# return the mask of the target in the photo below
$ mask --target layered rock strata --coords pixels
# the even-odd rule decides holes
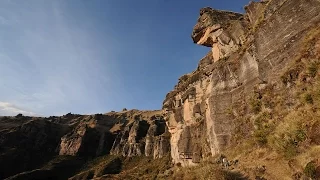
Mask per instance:
[[[161,158],[170,151],[170,145],[169,143],[170,135],[168,132],[165,122],[160,114],[153,114],[147,115],[143,113],[135,115],[133,121],[123,126],[123,130],[118,134],[114,142],[112,147],[111,154],[121,154],[128,157],[145,155],[146,156],[152,156],[155,158]],[[160,113],[161,111],[157,112]]]
[[[166,114],[165,117],[171,137],[171,153],[174,163],[180,163],[184,165],[191,165],[205,157],[211,156],[223,151],[230,143],[234,130],[235,116],[247,113],[249,100],[256,88],[262,88],[269,84],[280,85],[280,76],[284,73],[285,67],[294,62],[294,58],[298,55],[297,50],[307,35],[308,30],[317,26],[320,20],[320,2],[316,0],[305,1],[301,0],[271,0],[259,2],[252,2],[245,7],[246,13],[241,14],[225,11],[219,11],[208,7],[200,10],[200,16],[191,36],[195,44],[211,47],[211,51],[201,60],[196,70],[191,73],[182,76],[172,92],[168,93],[163,103],[163,109]]]
[[[150,156],[156,158],[160,158],[167,154],[170,150],[170,135],[167,129],[162,115],[162,111],[151,111],[128,110],[120,112],[112,112],[104,114],[86,115],[76,115],[70,113],[60,117],[50,117],[46,118],[28,117],[21,115],[14,117],[0,117],[0,163],[1,167],[0,174],[0,179],[24,171],[31,170],[40,166],[58,155],[63,156],[74,156],[88,159],[107,154],[120,155],[127,157],[138,156]]]

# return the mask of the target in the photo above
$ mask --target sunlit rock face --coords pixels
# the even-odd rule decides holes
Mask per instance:
[[[60,155],[84,156],[88,156],[92,157],[110,153],[114,155],[121,155],[126,157],[141,156],[151,156],[155,158],[161,158],[170,152],[170,134],[167,129],[165,122],[162,115],[162,111],[146,111],[132,110],[128,111],[127,110],[120,112],[112,112],[102,115],[96,115],[74,120],[73,128],[66,134],[62,138],[58,149]]]
[[[161,111],[157,111],[155,112],[143,112],[133,117],[134,120],[131,121],[127,124],[123,125],[123,130],[118,133],[114,142],[111,150],[111,154],[118,155],[122,155],[127,157],[138,156],[150,156],[156,158],[161,158],[170,152],[170,135],[167,129],[166,124],[162,116]]]
[[[152,122],[149,128],[146,136],[145,155],[148,156],[152,156],[155,158],[161,158],[170,151],[170,133],[169,133],[166,125],[164,120],[158,120]]]
[[[96,128],[92,127],[85,123],[80,123],[77,127],[67,134],[61,138],[60,148],[59,151],[59,155],[68,155],[77,156],[75,155],[84,156],[93,156],[100,155],[102,151],[102,148],[110,149],[110,142],[109,144],[109,148],[104,146],[105,144],[106,146],[105,137],[106,137],[108,133],[106,132],[99,132]],[[113,140],[111,134],[109,134],[110,138],[109,140]]]
[[[72,120],[73,122],[69,125],[72,127],[68,133],[61,137],[61,141],[58,150],[60,155],[83,156],[93,157],[98,156],[102,154],[109,153],[115,136],[110,130],[118,120],[106,115],[98,114],[95,115],[85,116],[81,116]]]
[[[232,12],[215,10],[209,7],[207,7],[200,10],[200,16],[197,23],[194,28],[192,34],[192,38],[195,43],[212,48],[212,53],[211,55],[214,63],[220,59],[228,57],[232,53],[238,50],[241,45],[245,39],[245,29],[244,31],[245,22],[242,14]]]
[[[124,110],[120,112],[112,112],[104,114],[86,115],[79,115],[69,113],[63,116],[52,116],[47,118],[41,117],[27,117],[20,115],[13,117],[0,117],[0,164],[2,168],[0,170],[0,179],[22,172],[31,170],[40,166],[59,155],[65,158],[65,155],[72,156],[81,157],[81,159],[91,159],[100,156],[109,154],[120,155],[127,157],[138,156],[149,156],[155,158],[161,158],[167,155],[170,151],[170,136],[164,120],[162,110],[152,111],[141,111],[135,110]]]
[[[172,158],[174,163],[180,163],[184,165],[194,165],[202,159],[222,152],[230,145],[234,131],[235,117],[249,112],[247,108],[251,96],[257,87],[277,82],[285,70],[286,66],[294,61],[299,45],[307,34],[307,30],[320,22],[320,2],[316,0],[305,1],[301,0],[284,0],[276,1],[271,1],[251,2],[246,8],[246,13],[242,14],[205,8],[201,9],[199,18],[194,28],[191,36],[194,43],[212,48],[208,54],[201,59],[196,70],[191,73],[181,76],[178,83],[172,91],[168,93],[163,103],[163,110],[165,114],[165,118],[171,137],[170,141]]]

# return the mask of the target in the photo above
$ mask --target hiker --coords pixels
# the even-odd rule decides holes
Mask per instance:
[[[224,168],[228,169],[229,163],[227,159],[228,158],[224,158],[222,159],[222,163],[224,167]]]

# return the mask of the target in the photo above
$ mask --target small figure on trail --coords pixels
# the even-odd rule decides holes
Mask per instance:
[[[223,167],[227,169],[228,169],[229,163],[227,159],[228,158],[223,158],[222,161]]]

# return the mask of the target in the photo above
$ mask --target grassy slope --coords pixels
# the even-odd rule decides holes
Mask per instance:
[[[115,156],[106,155],[95,159],[86,163],[78,173],[70,179],[76,180],[93,178],[94,179],[129,179],[127,180],[134,179],[158,179],[161,177],[157,175],[165,172],[165,170],[169,169],[171,165],[171,160],[169,155],[163,158],[159,159],[154,159],[150,157],[144,157],[146,156],[138,157],[126,158]]]

